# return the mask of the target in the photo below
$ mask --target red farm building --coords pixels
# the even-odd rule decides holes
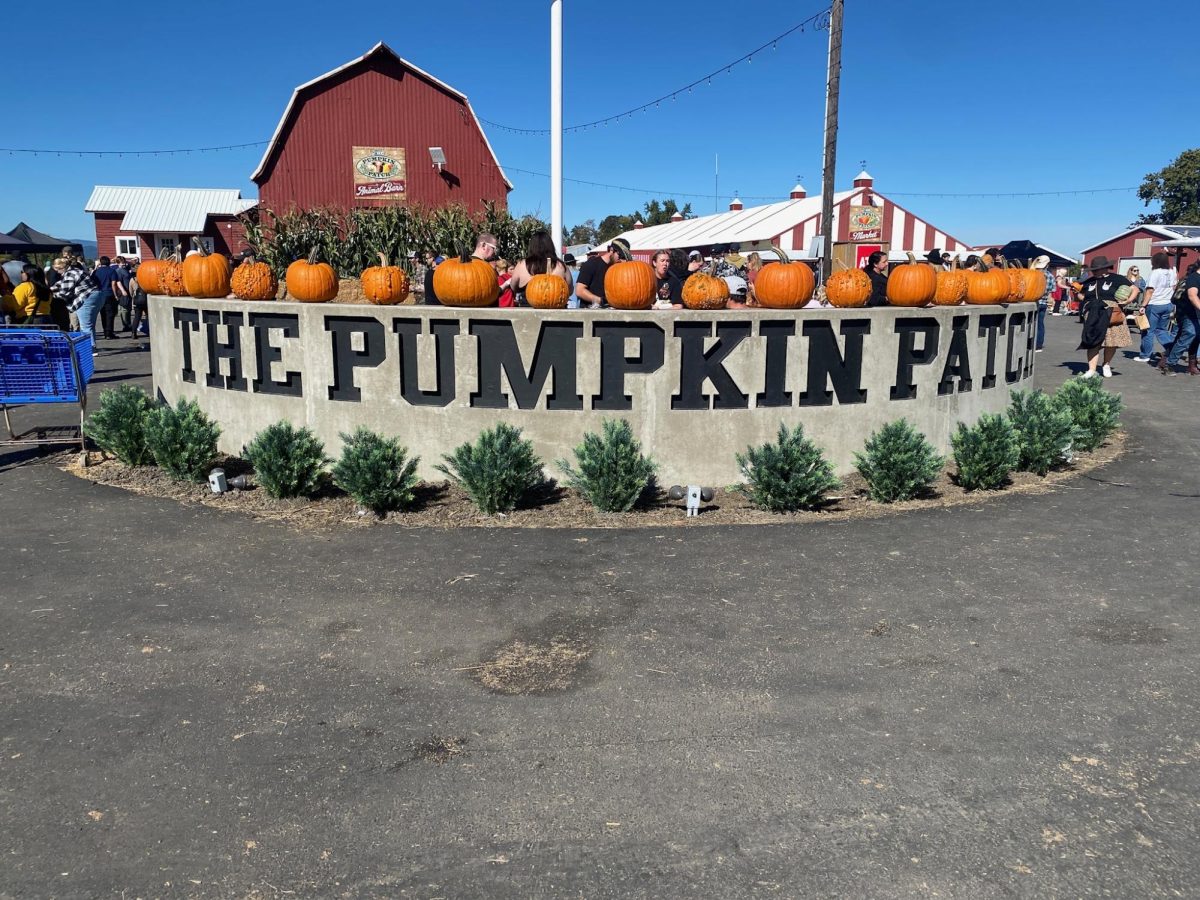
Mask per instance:
[[[1116,262],[1122,275],[1130,265],[1138,264],[1143,276],[1149,272],[1151,257],[1155,252],[1166,251],[1171,259],[1172,266],[1181,277],[1186,273],[1186,268],[1200,253],[1200,225],[1167,225],[1145,224],[1136,226],[1084,250],[1085,264],[1095,256],[1103,255]]]
[[[505,207],[511,187],[465,95],[409,63],[381,42],[362,56],[296,88],[251,179],[258,185],[261,205],[280,214],[292,208],[371,206],[402,202],[436,207],[457,203],[477,212],[487,200]]]
[[[199,238],[210,252],[234,255],[246,249],[245,230],[239,217],[255,207],[257,200],[242,198],[239,190],[113,186],[99,185],[94,188],[84,211],[94,214],[98,256],[152,259],[164,251],[186,253],[192,246],[192,238]]]

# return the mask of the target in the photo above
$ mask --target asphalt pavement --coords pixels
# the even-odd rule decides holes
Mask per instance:
[[[650,897],[1198,897],[1200,751],[1195,527],[1200,510],[1200,378],[1166,378],[1120,354],[1109,386],[1126,397],[1127,454],[1046,494],[1002,496],[985,504],[818,525],[640,530],[366,529],[314,533],[86,483],[33,454],[0,454],[4,544],[0,565],[0,897]],[[1075,319],[1054,317],[1036,378],[1050,390],[1082,366]],[[127,348],[98,356],[94,389],[147,378],[148,355]],[[19,426],[54,411],[18,409]]]

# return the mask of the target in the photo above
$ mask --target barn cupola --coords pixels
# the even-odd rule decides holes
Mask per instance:
[[[807,192],[804,186],[798,181],[789,194],[790,199],[803,199],[807,197]]]
[[[638,230],[644,228],[644,223],[640,219],[633,222],[633,229]]]
[[[742,202],[739,197],[735,195],[735,196],[731,201],[729,205],[729,210],[734,211],[741,211],[744,207]]]
[[[671,215],[671,222],[678,222],[683,221],[684,218],[681,212],[677,211]]]

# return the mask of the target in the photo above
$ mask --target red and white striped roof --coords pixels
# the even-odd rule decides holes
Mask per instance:
[[[621,235],[636,256],[643,256],[656,250],[705,248],[717,245],[737,244],[741,253],[769,250],[771,244],[777,244],[794,258],[806,258],[813,238],[820,233],[822,197],[817,195],[754,207],[738,209],[682,221],[633,229]],[[836,242],[849,241],[849,207],[870,205],[881,209],[882,235],[879,242],[891,244],[891,253],[912,252],[921,257],[934,248],[951,253],[968,253],[971,246],[939,229],[873,189],[865,173],[857,179],[855,189],[835,193],[833,227]]]

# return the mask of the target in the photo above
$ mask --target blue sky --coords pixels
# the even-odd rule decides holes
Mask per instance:
[[[837,187],[846,188],[865,158],[879,190],[967,243],[1030,237],[1069,254],[1123,229],[1143,208],[1134,192],[1037,198],[937,198],[904,194],[1024,192],[1129,187],[1200,141],[1195,100],[1175,87],[1195,78],[1185,71],[1185,55],[1200,19],[1196,4],[1171,4],[1161,28],[1150,22],[1151,7],[1125,2],[1008,2],[984,15],[984,4],[847,0]],[[354,58],[382,39],[405,58],[467,94],[480,117],[525,128],[548,126],[548,1],[526,0],[488,5],[451,0],[381,6],[311,2],[172,4],[129,17],[122,29],[94,5],[60,0],[52,15],[60,22],[77,22],[86,43],[52,41],[45,10],[24,4],[6,14],[6,33],[30,37],[6,45],[7,121],[0,146],[106,150],[202,147],[267,139],[295,86]],[[703,214],[714,210],[714,157],[720,154],[719,208],[733,195],[783,198],[800,174],[811,194],[819,192],[827,33],[807,29],[659,109],[565,139],[566,177],[648,189],[649,193],[565,184],[565,223],[630,211],[653,197],[675,196]],[[641,9],[565,0],[565,123],[569,125],[616,113],[662,95],[739,56],[823,8],[822,1],[656,4]],[[118,158],[0,155],[0,229],[22,220],[63,237],[92,238],[95,230],[83,207],[94,183],[239,188],[254,197],[250,176],[262,148],[220,153]],[[548,173],[548,138],[486,130],[514,185],[509,208],[549,218],[549,180],[516,170]],[[90,23],[99,14],[108,47],[98,41]]]

